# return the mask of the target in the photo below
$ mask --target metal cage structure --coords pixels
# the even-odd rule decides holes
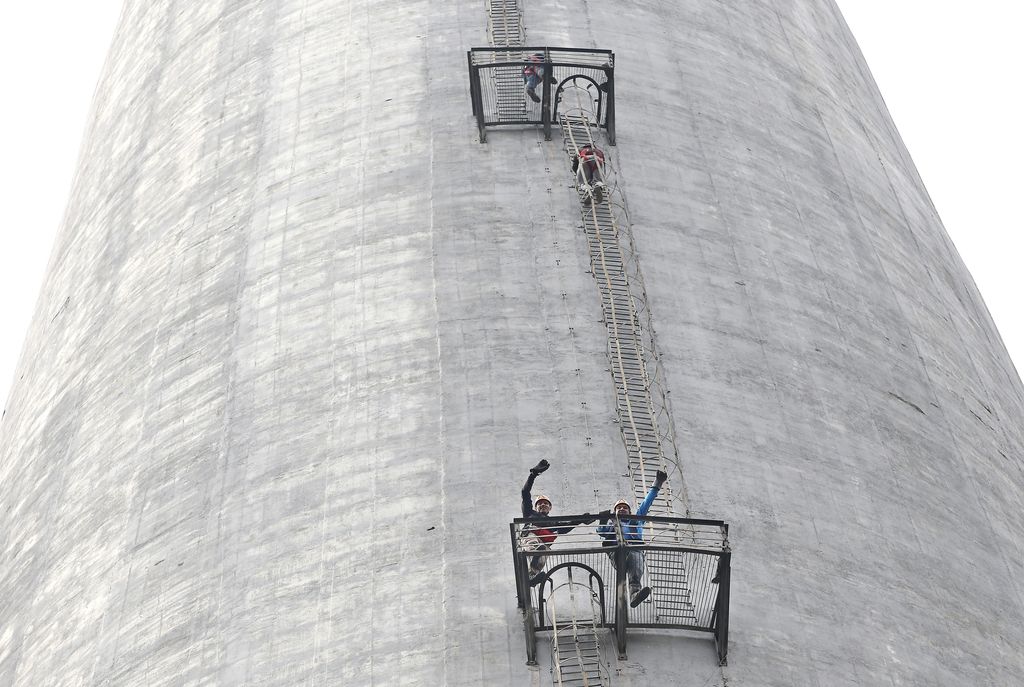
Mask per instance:
[[[620,658],[625,658],[628,628],[658,628],[710,633],[714,638],[720,665],[727,662],[731,557],[727,523],[716,520],[630,515],[628,520],[643,523],[644,535],[642,543],[625,539],[622,520],[614,516],[577,515],[542,518],[518,518],[510,525],[518,602],[524,617],[528,663],[535,664],[537,633],[557,630],[547,611],[550,593],[559,586],[561,576],[583,570],[592,584],[601,612],[592,623],[612,630]],[[647,562],[647,584],[661,591],[634,609],[629,607],[626,574],[626,557],[633,552],[641,552]],[[601,534],[593,523],[600,518],[614,527]],[[568,528],[572,531],[552,535],[543,531]],[[531,565],[545,571],[531,578]]]
[[[606,130],[608,141],[615,145],[614,73],[614,53],[608,50],[549,47],[516,46],[507,48],[471,48],[467,54],[473,115],[476,119],[481,143],[486,142],[487,128],[499,126],[542,126],[546,140],[551,140],[552,121],[557,119],[562,96],[568,89],[586,92],[592,103],[591,109],[596,113],[595,125]],[[528,67],[539,71],[537,102],[531,102],[527,91],[524,72]]]

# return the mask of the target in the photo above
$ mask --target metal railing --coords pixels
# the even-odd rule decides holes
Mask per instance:
[[[553,591],[575,578],[586,579],[600,613],[595,613],[593,625],[612,629],[620,658],[625,658],[627,628],[659,628],[711,633],[714,637],[720,663],[725,664],[727,656],[731,551],[728,538],[728,525],[723,521],[653,516],[621,518],[605,513],[514,520],[510,527],[518,602],[524,616],[528,663],[535,664],[537,633],[557,631],[551,610]],[[647,561],[644,584],[659,592],[659,603],[646,602],[630,609],[627,579],[627,557],[638,553]],[[622,528],[625,520],[643,523],[643,541],[627,539]],[[530,579],[531,559],[541,557],[543,572]],[[572,530],[557,535],[537,529],[568,528]]]
[[[477,119],[480,142],[485,142],[487,127],[514,125],[541,125],[547,141],[551,139],[551,123],[559,110],[561,96],[567,84],[589,84],[597,103],[596,110],[598,114],[595,124],[607,130],[610,141],[614,144],[614,55],[611,51],[552,47],[509,46],[505,47],[471,48],[467,54],[473,116]],[[521,71],[529,65],[544,70],[537,88],[541,93],[537,104],[528,99]],[[530,61],[532,55],[544,56],[540,62]]]

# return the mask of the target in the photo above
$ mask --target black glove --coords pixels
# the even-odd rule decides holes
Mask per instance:
[[[541,460],[537,465],[530,469],[530,473],[535,476],[540,474],[546,471],[550,466],[547,460]]]
[[[656,473],[656,477],[655,486],[660,488],[661,485],[666,481],[668,476],[666,472],[659,469]]]
[[[601,523],[604,524],[611,518],[611,510],[603,510],[598,513],[598,518]]]

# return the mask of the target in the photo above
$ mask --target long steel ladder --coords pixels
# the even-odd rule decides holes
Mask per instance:
[[[663,395],[655,392],[663,382],[655,379],[661,370],[651,370],[657,363],[644,290],[635,264],[628,268],[628,253],[633,251],[630,238],[620,225],[619,216],[626,218],[624,207],[616,202],[617,189],[613,173],[607,163],[602,170],[606,191],[600,203],[578,182],[577,187],[581,202],[583,227],[589,245],[592,271],[601,293],[603,317],[608,333],[608,353],[616,396],[616,412],[627,454],[627,466],[637,501],[643,500],[652,484],[656,470],[667,470],[671,456],[666,454],[666,444],[674,454],[674,432]],[[686,573],[677,560],[665,555],[648,556],[647,577],[652,590],[651,599],[659,620],[686,624],[696,617]],[[567,153],[572,159],[584,145],[594,145],[595,118],[585,107],[568,103],[559,120]],[[686,508],[677,508],[670,485],[665,485],[652,505],[649,515],[680,516]]]

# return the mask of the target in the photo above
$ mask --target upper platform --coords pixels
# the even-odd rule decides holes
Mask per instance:
[[[614,54],[607,50],[550,47],[518,47],[511,48],[473,48],[467,52],[473,113],[477,120],[481,143],[486,141],[486,127],[514,125],[542,125],[546,139],[551,140],[551,121],[566,110],[584,110],[595,125],[607,130],[609,140],[614,146]],[[535,70],[538,74],[535,103],[527,90],[528,70]]]

